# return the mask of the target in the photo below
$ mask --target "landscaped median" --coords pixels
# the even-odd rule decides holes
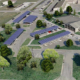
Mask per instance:
[[[75,34],[80,35],[80,32],[76,32]]]
[[[41,40],[48,38],[52,36],[54,36],[63,32],[65,32],[65,30],[61,30],[63,31],[60,31],[53,33],[49,35],[47,35],[43,37],[39,38],[41,39],[36,40],[34,39],[31,44],[40,44],[38,42]]]
[[[73,46],[68,47],[66,46],[62,46],[58,49],[62,49],[71,50],[80,50],[80,47],[78,46],[73,45]],[[57,49],[56,47],[55,49]]]
[[[28,43],[29,43],[31,39],[29,38],[25,40],[25,42],[20,46],[28,45]]]
[[[39,46],[28,46],[29,48],[34,49],[41,49],[41,47]]]

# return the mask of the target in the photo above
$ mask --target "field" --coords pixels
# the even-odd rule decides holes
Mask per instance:
[[[65,32],[65,30],[61,30],[63,31],[59,31],[46,36],[42,37],[41,38],[37,40],[33,40],[31,44],[39,44],[38,41],[48,38],[55,35],[59,34],[63,32]]]
[[[4,42],[13,34],[16,30],[13,30],[10,35],[5,34],[5,31],[1,31],[0,33],[2,34],[5,39],[5,41],[3,42],[0,42],[0,46],[2,46]]]
[[[10,12],[2,13],[1,11],[0,16],[0,25],[7,22],[14,17],[20,13]]]
[[[25,2],[35,2],[39,0],[16,0],[18,1],[14,4],[14,8],[17,7],[24,3]],[[6,6],[2,7],[1,6],[0,10],[10,10],[8,9],[12,10],[13,8],[11,8],[11,9]],[[1,0],[0,3],[0,7],[2,3],[3,2],[7,0],[5,0]]]
[[[39,58],[32,58],[32,59],[28,61],[27,65],[24,69],[23,71],[17,71],[16,60],[16,58],[15,57],[11,58],[10,58],[12,65],[9,67],[5,67],[3,72],[1,68],[0,69],[0,79],[10,79],[23,80],[53,80],[58,77],[60,76],[61,70],[62,65],[63,57],[61,54],[60,57],[55,61],[57,62],[52,65],[54,65],[54,69],[47,73],[43,72],[40,66],[40,63],[41,59]],[[36,61],[37,63],[37,68],[36,68],[31,69],[30,67],[31,61]]]

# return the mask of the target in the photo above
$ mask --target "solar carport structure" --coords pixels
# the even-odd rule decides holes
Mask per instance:
[[[41,30],[31,33],[30,32],[30,36],[34,37],[36,34],[40,34],[39,35],[49,31],[55,30],[59,28],[58,26],[54,26]]]
[[[21,15],[13,21],[13,23],[17,23],[21,21],[25,16],[26,18],[26,14],[27,16],[30,12],[31,11],[27,11]]]
[[[68,31],[66,31],[64,32],[51,37],[44,39],[38,42],[41,44],[47,43],[48,42],[59,38],[67,35],[71,33]]]
[[[15,39],[19,37],[20,35],[20,34],[25,30],[21,28],[17,30],[8,40],[4,42],[4,44],[9,45],[11,45],[15,40]]]
[[[24,23],[28,23],[29,24],[36,20],[37,16],[31,15],[27,17],[23,22]]]

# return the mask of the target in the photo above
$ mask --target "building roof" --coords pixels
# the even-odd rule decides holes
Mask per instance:
[[[31,15],[27,17],[23,22],[24,23],[32,23],[37,17],[38,16]]]
[[[25,29],[19,28],[9,39],[4,42],[4,44],[9,45],[11,45],[15,40],[15,39],[19,37],[20,35],[24,30]]]
[[[59,1],[57,5],[56,4],[55,8],[60,7],[62,6],[65,1],[66,0],[62,0],[60,1]]]
[[[80,21],[76,21],[78,22],[70,23],[70,25],[75,28],[80,28]]]
[[[52,3],[46,10],[47,13],[51,13],[51,9],[58,3],[58,0],[54,0]]]
[[[57,18],[58,19],[60,20],[58,21],[63,21],[65,25],[66,24],[69,24],[75,22],[80,21],[80,18],[76,16],[70,15],[66,16],[65,16]]]

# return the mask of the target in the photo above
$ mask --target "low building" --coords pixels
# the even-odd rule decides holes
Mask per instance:
[[[63,12],[67,4],[65,3],[68,3],[64,0],[60,0],[55,7],[54,10],[55,11],[60,9],[61,6],[63,10]]]
[[[75,32],[78,32],[80,29],[80,18],[72,15],[69,15],[67,16],[56,18],[60,20],[58,21],[63,21],[64,25],[64,27],[69,29]]]

